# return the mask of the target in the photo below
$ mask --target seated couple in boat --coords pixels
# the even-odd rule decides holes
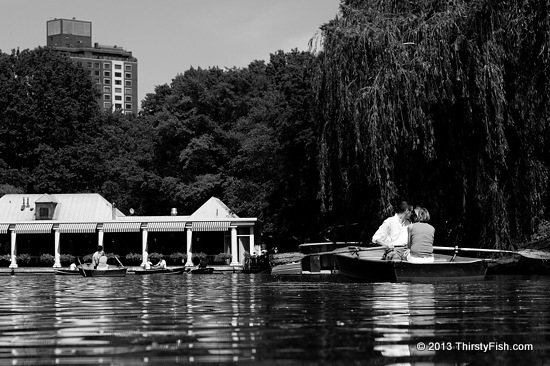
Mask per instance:
[[[383,258],[389,260],[406,260],[412,263],[430,263],[434,261],[433,250],[433,244],[435,231],[434,227],[429,224],[430,216],[428,210],[422,207],[417,207],[413,210],[412,206],[403,200],[398,206],[397,210],[395,215],[385,220],[373,236],[372,242],[383,246],[387,248]]]
[[[145,269],[166,269],[166,262],[163,258],[159,258],[157,262],[153,265],[151,261],[148,261]]]

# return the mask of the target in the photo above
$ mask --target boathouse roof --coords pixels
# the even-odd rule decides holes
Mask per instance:
[[[11,222],[36,221],[36,203],[57,203],[52,220],[63,221],[98,221],[113,220],[113,211],[115,218],[125,217],[123,213],[117,209],[108,201],[100,195],[96,193],[81,193],[77,194],[6,194],[0,198],[0,222]]]

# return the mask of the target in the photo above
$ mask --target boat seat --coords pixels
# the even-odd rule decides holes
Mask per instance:
[[[108,269],[109,267],[107,263],[107,259],[109,259],[105,256],[101,256],[99,259],[99,263],[97,267],[97,269]]]

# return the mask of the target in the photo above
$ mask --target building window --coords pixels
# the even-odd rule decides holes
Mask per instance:
[[[111,68],[111,64],[109,63],[104,63],[103,66],[104,69],[109,69]]]
[[[122,84],[121,80],[115,80],[115,85],[122,85]]]
[[[132,96],[127,96],[129,95],[125,96],[125,101],[128,102],[132,102]]]
[[[125,65],[125,70],[128,71],[132,71],[132,65]]]
[[[104,102],[104,108],[107,109],[111,109],[112,105],[111,102]]]
[[[111,72],[109,71],[103,71],[104,77],[111,77]]]
[[[104,94],[104,100],[111,100],[111,95],[109,94]]]
[[[125,105],[125,109],[131,110],[132,108],[132,104],[126,103]]]
[[[132,86],[132,81],[130,80],[125,80],[125,86]]]
[[[115,88],[115,93],[122,93],[122,88]]]
[[[120,72],[115,72],[115,77],[122,77],[122,73]]]
[[[121,66],[123,65],[117,64],[114,65],[115,69],[121,69]]]
[[[40,219],[44,219],[48,218],[49,214],[49,209],[47,208],[41,207],[39,210],[39,215]]]
[[[132,73],[128,72],[125,73],[125,78],[131,79],[132,77]]]
[[[99,70],[95,70],[93,71],[94,75],[95,76],[100,76],[100,71]]]
[[[130,88],[125,88],[125,94],[132,94],[132,89]]]
[[[111,80],[109,79],[104,79],[104,84],[110,85],[111,84]]]
[[[104,86],[103,91],[106,93],[110,93],[111,91],[111,87],[109,86]]]
[[[94,81],[95,84],[100,84],[100,79],[99,78],[95,78]]]
[[[122,96],[118,95],[115,95],[115,100],[120,101],[122,100]]]
[[[100,63],[99,62],[95,62],[94,64],[94,68],[100,68]]]
[[[115,104],[115,109],[122,109],[122,104],[118,103]]]

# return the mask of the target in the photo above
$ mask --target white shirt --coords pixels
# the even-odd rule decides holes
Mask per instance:
[[[407,245],[408,240],[408,236],[407,227],[409,223],[406,219],[403,224],[397,213],[395,215],[385,220],[373,236],[371,241],[376,244],[376,240],[382,240],[387,247],[402,246]]]

